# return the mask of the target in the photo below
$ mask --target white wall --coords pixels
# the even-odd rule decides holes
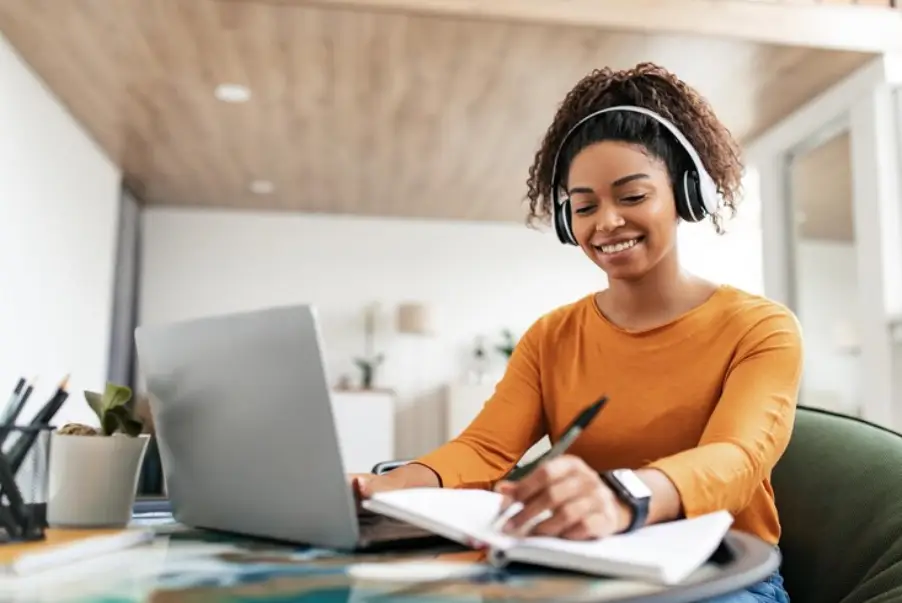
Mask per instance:
[[[791,205],[786,166],[786,154],[799,145],[803,144],[832,126],[848,122],[851,109],[856,102],[886,81],[887,71],[886,56],[881,56],[862,67],[796,110],[750,143],[744,149],[747,162],[755,167],[760,176],[763,233],[766,253],[764,257],[766,291],[768,296],[779,301],[791,304],[792,280],[789,242],[793,227],[786,210]]]
[[[746,158],[759,170],[762,186],[766,291],[772,298],[792,303],[792,262],[790,241],[793,226],[786,209],[790,204],[786,165],[788,156],[798,145],[802,145],[828,128],[847,125],[851,133],[854,189],[853,201],[857,247],[857,266],[858,296],[855,313],[860,324],[861,355],[858,385],[864,418],[892,428],[902,429],[902,377],[894,373],[902,363],[899,349],[894,350],[888,326],[892,317],[902,306],[902,289],[899,285],[899,272],[902,267],[902,213],[900,203],[899,141],[894,136],[901,118],[893,109],[891,88],[902,86],[902,55],[882,55],[783,119],[746,148]]]
[[[833,410],[855,414],[861,402],[860,379],[860,357],[840,351],[837,347],[837,325],[851,325],[853,334],[859,335],[857,260],[855,246],[851,243],[805,240],[798,244],[798,314],[802,324],[805,349],[805,371],[803,379],[802,404],[828,407]]]
[[[578,249],[562,246],[549,235],[519,225],[455,223],[201,210],[147,209],[143,218],[143,273],[140,288],[140,323],[155,323],[281,304],[308,302],[318,305],[331,382],[344,374],[356,376],[351,359],[363,351],[362,314],[364,305],[380,301],[384,313],[376,343],[388,356],[378,382],[396,389],[400,397],[399,456],[416,454],[440,442],[440,388],[465,374],[471,346],[478,335],[487,335],[494,343],[504,327],[520,333],[542,313],[605,286],[604,275]],[[750,230],[718,238],[707,224],[683,228],[681,248],[688,264],[709,277],[761,291],[760,236]],[[434,305],[438,335],[431,340],[396,336],[391,331],[392,309],[401,301],[424,301]]]
[[[28,417],[48,399],[63,376],[71,372],[70,397],[54,423],[92,417],[79,392],[86,387],[102,387],[106,374],[120,173],[58,101],[49,92],[0,35],[0,245],[0,400],[3,404],[19,376],[39,376],[39,384],[25,412]]]

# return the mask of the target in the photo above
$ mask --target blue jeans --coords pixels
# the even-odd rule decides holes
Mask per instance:
[[[701,603],[790,603],[789,596],[784,587],[782,577],[778,569],[763,581],[753,585],[744,590],[720,597],[707,600]]]

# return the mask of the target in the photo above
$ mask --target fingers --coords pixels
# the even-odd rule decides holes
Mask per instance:
[[[513,495],[514,499],[523,502],[531,498],[541,491],[546,489],[555,482],[562,480],[569,475],[587,471],[592,472],[579,457],[564,455],[543,464],[531,473],[515,484]]]
[[[363,474],[351,474],[348,479],[353,492],[360,500],[372,497],[375,493],[390,491],[400,489],[405,487],[403,481],[396,479],[390,474],[383,475]]]
[[[524,507],[507,520],[502,528],[504,532],[522,537],[531,534],[581,540],[601,537],[616,533],[620,516],[619,503],[613,493],[593,470],[577,457],[565,455],[546,463],[517,483],[503,482],[498,484],[495,490],[503,495],[502,509],[506,509],[514,502],[520,502]]]
[[[614,495],[606,485],[600,483],[597,487],[587,492],[585,496],[571,500],[557,509],[552,517],[538,524],[533,528],[532,533],[537,535],[552,536],[575,540],[582,540],[598,538],[616,533],[619,528],[619,504]]]
[[[600,504],[598,500],[585,496],[569,500],[560,506],[555,508],[551,517],[537,524],[531,531],[531,535],[552,536],[559,536],[568,532],[578,533],[585,538],[591,533],[588,522],[597,523],[598,513]]]
[[[564,478],[570,473],[577,471],[580,461],[574,457],[563,456],[548,462],[538,468],[518,482],[501,481],[496,484],[495,491],[503,495],[500,512],[502,513],[508,509],[513,502],[520,502],[525,504],[527,500],[537,493],[546,490],[553,482]]]
[[[520,502],[524,507],[505,522],[501,529],[508,533],[523,532],[540,514],[552,512],[558,507],[580,494],[581,490],[586,487],[585,476],[590,473],[582,460],[576,457],[565,455],[542,465],[518,482],[501,482],[495,489],[504,495],[502,510],[506,509],[512,502]]]
[[[357,477],[351,477],[351,484],[352,494],[358,511],[360,510],[362,502],[367,497],[364,491],[365,486],[363,484],[363,480]]]
[[[495,487],[495,491],[502,494],[502,500],[499,511],[499,515],[503,513],[513,504],[514,500],[513,496],[515,489],[515,484],[510,482],[499,482]]]
[[[353,487],[355,481],[360,480],[365,481],[373,476],[369,474],[355,473],[346,474],[346,480],[349,486]]]
[[[507,521],[504,531],[508,533],[514,533],[519,531],[526,525],[534,521],[540,514],[550,512],[556,514],[575,499],[579,499],[587,488],[585,481],[575,474],[570,474],[560,480],[549,485],[545,488],[536,492],[534,496],[522,502],[523,508]]]
[[[372,490],[369,481],[369,476],[358,474],[353,474],[348,476],[348,480],[355,500],[359,506],[360,502],[372,495]]]
[[[355,495],[359,499],[363,499],[369,497],[368,486],[368,481],[358,477],[353,480],[353,487]]]
[[[558,534],[550,534],[564,539],[573,540],[591,540],[615,533],[599,514],[592,514],[583,521],[578,522],[572,525]]]

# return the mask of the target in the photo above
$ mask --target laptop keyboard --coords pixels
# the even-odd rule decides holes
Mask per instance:
[[[426,539],[437,539],[436,535],[413,525],[388,517],[364,510],[358,512],[358,522],[362,540],[370,542],[381,542]]]
[[[361,510],[358,514],[358,522],[361,527],[373,525],[388,520],[389,518],[380,515],[366,510]]]

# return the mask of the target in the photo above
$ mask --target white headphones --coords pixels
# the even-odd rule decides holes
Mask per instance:
[[[694,164],[694,169],[687,170],[681,177],[673,175],[676,181],[674,192],[678,216],[688,222],[698,222],[716,211],[719,205],[720,197],[715,183],[707,171],[694,147],[677,127],[659,114],[641,107],[624,105],[611,107],[592,113],[581,119],[567,132],[557,150],[552,167],[551,185],[553,205],[553,218],[556,234],[563,244],[578,245],[572,230],[570,198],[566,196],[561,200],[559,192],[559,166],[560,156],[567,143],[578,128],[591,119],[608,112],[625,111],[643,114],[654,119],[670,131],[685,150]]]

